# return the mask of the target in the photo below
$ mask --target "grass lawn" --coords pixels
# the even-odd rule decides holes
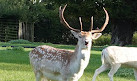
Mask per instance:
[[[33,72],[31,67],[29,63],[28,53],[33,49],[29,48],[25,48],[17,47],[13,48],[9,47],[0,47],[0,81],[35,81],[34,73]],[[85,70],[84,74],[83,75],[79,81],[91,81],[95,70],[96,69],[101,65],[100,54],[101,56],[101,50],[105,47],[93,47],[91,53],[91,58],[88,66]],[[132,69],[122,68],[115,74],[114,79],[114,81],[135,81]],[[101,73],[97,78],[96,81],[109,81],[109,79],[107,75],[108,72],[109,71]],[[52,46],[59,48],[73,50],[75,46],[69,45],[60,45],[46,44]],[[43,44],[44,43],[38,43],[36,44],[24,44],[22,45],[18,44],[14,44],[14,46],[35,46]],[[5,46],[9,46],[12,44],[6,43],[0,43],[0,46],[7,45]]]

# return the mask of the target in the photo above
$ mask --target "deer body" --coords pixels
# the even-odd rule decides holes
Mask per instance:
[[[74,52],[60,49],[55,48],[48,46],[39,46],[37,47],[30,52],[30,55],[31,63],[35,69],[34,68],[35,73],[39,72],[39,74],[43,74],[43,76],[47,77],[49,79],[61,81],[64,81],[61,79],[65,78],[69,80],[67,81],[76,81],[81,77],[83,73],[85,68],[87,67],[90,56],[90,49],[83,49],[79,46],[77,46],[75,51]],[[70,78],[67,78],[68,77]]]
[[[29,54],[30,62],[33,68],[35,74],[36,80],[37,81],[41,81],[42,76],[43,77],[48,81],[78,81],[78,80],[83,74],[83,73],[89,62],[92,39],[96,39],[100,37],[103,34],[99,33],[102,32],[105,28],[108,23],[109,19],[109,17],[107,11],[103,8],[106,14],[106,20],[104,24],[101,28],[102,29],[92,30],[93,26],[93,16],[91,19],[91,27],[90,31],[82,31],[82,26],[81,17],[79,18],[81,27],[81,30],[75,29],[70,26],[66,21],[63,15],[65,9],[67,5],[65,5],[63,9],[60,6],[59,11],[59,15],[61,23],[66,27],[71,30],[71,32],[74,36],[74,37],[78,39],[77,45],[76,46],[75,51],[71,51],[60,49],[59,49],[44,45],[43,46],[39,46],[33,49]]]
[[[137,51],[136,53],[137,49],[137,48],[133,47],[124,47],[114,46],[110,46],[108,47],[104,49],[103,48],[101,59],[102,57],[102,66],[97,69],[96,70],[94,74],[93,79],[92,81],[95,81],[96,76],[102,72],[110,68],[110,73],[109,71],[108,75],[110,79],[110,81],[113,81],[113,76],[117,71],[120,67],[125,67],[134,68],[134,73],[136,80],[137,81]]]
[[[30,62],[34,70],[36,77],[36,81],[40,81],[42,76],[48,80],[63,81],[78,81],[78,80],[83,74],[84,70],[87,66],[89,62],[90,55],[91,43],[92,39],[88,37],[92,34],[89,32],[85,32],[77,33],[73,31],[71,31],[73,35],[77,38],[78,38],[78,42],[76,47],[75,50],[76,51],[71,51],[60,49],[59,49],[44,45],[43,46],[39,46],[35,48],[31,51],[29,55],[30,59]],[[96,38],[102,35],[100,34],[93,36],[94,39],[94,37]]]

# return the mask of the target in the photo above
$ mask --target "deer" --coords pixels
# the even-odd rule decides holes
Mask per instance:
[[[60,21],[65,27],[69,29],[74,36],[74,37],[78,39],[78,41],[76,47],[74,51],[70,50],[61,49],[52,47],[51,46],[43,45],[35,47],[29,54],[30,62],[30,63],[32,66],[35,74],[36,80],[36,81],[40,81],[44,79],[44,80],[49,81],[78,81],[83,74],[85,69],[87,66],[89,62],[90,56],[90,51],[92,43],[92,39],[96,39],[100,37],[102,35],[101,33],[105,28],[107,25],[109,20],[109,16],[105,8],[103,8],[105,12],[106,16],[106,19],[104,25],[99,29],[97,29],[93,30],[93,15],[91,18],[91,26],[90,31],[83,31],[82,28],[82,24],[81,17],[79,17],[80,25],[81,25],[81,29],[76,29],[70,26],[65,19],[63,14],[64,14],[65,9],[67,5],[67,3],[64,7],[60,6],[59,9],[59,15]]]
[[[92,79],[92,81],[96,81],[95,80],[97,76],[98,75],[102,72],[104,72],[106,70],[110,69],[109,74],[108,72],[108,76],[110,80],[110,81],[114,81],[113,78],[114,74],[117,72],[120,67],[122,67],[133,68],[134,70],[134,74],[136,81],[137,81],[137,48],[135,47],[127,47],[113,46],[109,46],[102,50],[101,61],[102,61],[102,65],[97,69],[96,69]]]

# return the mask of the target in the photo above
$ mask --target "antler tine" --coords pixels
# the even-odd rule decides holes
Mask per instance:
[[[79,17],[79,19],[81,27],[81,32],[83,30],[82,25],[81,17]]]
[[[59,8],[59,13],[60,21],[63,25],[71,30],[78,32],[80,32],[80,30],[72,28],[66,21],[63,14],[64,14],[65,9],[67,5],[67,3],[63,8],[63,10],[61,6]]]
[[[92,31],[93,27],[93,15],[91,18],[91,26],[90,31]]]
[[[90,31],[93,33],[95,33],[102,32],[105,28],[107,25],[109,21],[109,16],[105,8],[103,7],[104,10],[106,15],[106,19],[104,25],[100,28],[102,29],[95,30]]]

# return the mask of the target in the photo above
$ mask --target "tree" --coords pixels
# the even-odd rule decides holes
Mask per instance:
[[[111,43],[116,45],[120,45],[122,46],[127,45],[132,43],[132,39],[134,31],[135,31],[135,26],[136,28],[135,24],[137,15],[136,14],[137,12],[136,7],[137,1],[133,0],[135,1],[123,0],[109,0],[111,1],[105,0],[106,1],[106,5],[104,6],[108,7],[111,15],[110,14],[111,18],[111,23],[110,21],[111,25],[112,35]]]
[[[35,35],[35,40],[40,41],[56,43],[73,43],[75,42],[71,41],[72,38],[69,31],[64,27],[60,24],[58,14],[58,9],[60,5],[64,6],[67,2],[68,5],[64,13],[66,21],[73,27],[79,29],[80,27],[79,21],[78,17],[82,17],[83,25],[83,29],[88,32],[90,25],[90,17],[94,15],[94,29],[98,27],[100,28],[103,24],[105,19],[105,14],[102,8],[103,7],[105,7],[109,14],[110,18],[110,19],[109,23],[104,32],[107,33],[112,33],[112,39],[111,43],[113,44],[120,45],[124,45],[131,44],[132,37],[134,32],[136,28],[137,23],[137,5],[136,7],[137,2],[136,0],[132,1],[126,0],[60,0],[13,0],[15,1],[7,0],[0,0],[0,15],[1,17],[14,18],[20,20],[21,24],[19,24],[28,30],[28,33],[24,33],[25,39],[31,38],[26,36],[30,35],[30,33],[34,33],[34,32],[29,32],[31,30],[35,30]],[[35,25],[35,29],[34,28]]]
[[[0,0],[0,9],[1,7],[0,14],[1,18],[5,18],[6,20],[6,18],[10,19],[14,19],[19,20],[19,37],[20,39],[24,39],[32,41],[34,41],[34,23],[38,21],[40,15],[43,14],[44,10],[45,12],[44,5],[45,4],[41,3],[41,0],[40,1],[36,0],[35,1],[31,0],[33,1],[29,0],[31,1],[27,0],[12,0],[14,1],[10,0]]]
[[[136,7],[137,2],[136,0],[132,1],[126,0],[94,0],[90,1],[84,0],[72,0],[74,1],[66,0],[61,1],[57,0],[50,0],[59,4],[65,4],[67,2],[70,6],[68,8],[69,14],[66,15],[69,17],[65,17],[67,18],[69,22],[70,18],[74,18],[72,19],[78,21],[78,16],[81,16],[85,18],[83,21],[85,21],[86,25],[83,27],[87,26],[85,27],[89,26],[90,23],[88,23],[90,16],[93,15],[95,19],[94,18],[95,27],[98,27],[95,25],[97,25],[101,26],[103,22],[102,14],[104,15],[102,11],[101,12],[102,7],[105,7],[107,9],[110,16],[110,21],[108,27],[112,28],[111,29],[112,34],[112,38],[111,43],[117,45],[121,45],[121,46],[130,44],[132,43],[131,39],[132,41],[133,34],[136,28],[135,27],[137,23],[136,24],[137,18],[136,20],[137,14],[136,16],[137,10],[137,5]],[[73,24],[77,22],[74,21],[72,22],[73,26],[77,25],[79,24]],[[109,28],[107,28],[108,33],[109,32]],[[74,13],[69,13],[72,12]],[[67,11],[66,12],[67,14]]]

